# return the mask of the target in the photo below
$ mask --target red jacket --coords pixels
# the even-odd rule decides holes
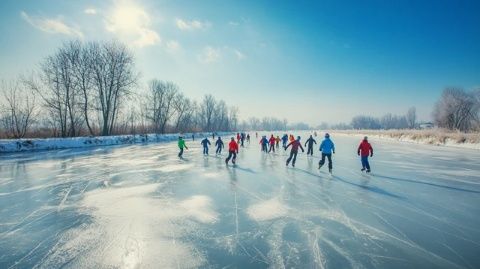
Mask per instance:
[[[368,141],[364,140],[360,143],[360,144],[358,148],[358,155],[359,153],[362,157],[366,157],[370,155],[373,155],[373,149],[371,145]]]
[[[285,149],[285,151],[288,147],[292,146],[292,150],[290,151],[297,152],[298,152],[298,148],[301,148],[303,153],[304,150],[301,144],[298,140],[293,140],[295,141],[290,142]]]
[[[234,152],[238,153],[238,146],[237,142],[233,141],[232,140],[229,144],[229,150],[230,152]]]
[[[272,145],[274,145],[276,140],[274,139],[276,138],[272,137],[269,139],[269,144]]]

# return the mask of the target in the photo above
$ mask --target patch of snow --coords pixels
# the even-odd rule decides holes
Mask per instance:
[[[265,201],[252,205],[247,209],[247,213],[251,219],[258,221],[264,221],[276,219],[287,215],[288,209],[285,205],[280,202],[278,198],[275,198]]]
[[[83,148],[103,146],[119,145],[140,143],[159,142],[165,142],[176,141],[181,134],[186,140],[191,140],[192,136],[192,133],[178,134],[155,134],[133,135],[104,136],[86,137],[63,138],[31,139],[0,139],[0,153],[21,152],[29,151],[48,150],[66,149],[75,148]],[[211,133],[194,133],[195,138],[199,139],[206,137],[211,137]],[[220,136],[230,135],[232,132],[218,132],[215,137]]]

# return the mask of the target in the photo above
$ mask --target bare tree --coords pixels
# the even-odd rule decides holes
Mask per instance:
[[[152,80],[149,85],[149,92],[147,96],[147,102],[148,119],[152,122],[155,132],[165,133],[167,124],[169,120],[174,116],[175,110],[174,111],[176,97],[179,93],[178,86],[171,82],[167,82],[156,80]]]
[[[199,109],[199,115],[200,119],[199,119],[202,124],[202,129],[205,131],[213,131],[214,127],[214,115],[216,107],[216,101],[212,95],[205,95]]]
[[[414,107],[412,107],[407,111],[406,118],[408,124],[408,128],[413,129],[415,128],[416,124],[417,117],[416,114],[416,108]]]
[[[1,117],[0,119],[8,137],[19,138],[24,138],[33,122],[36,111],[35,96],[32,92],[28,91],[27,87],[19,80],[9,82],[2,81],[1,86],[1,90],[4,101],[0,106]]]
[[[440,99],[435,105],[433,113],[433,117],[435,122],[438,126],[454,130],[467,131],[471,130],[474,121],[480,108],[478,101],[473,92],[466,92],[465,90],[457,88],[448,88],[444,90]]]
[[[232,131],[234,131],[238,130],[238,126],[239,118],[238,120],[239,115],[239,111],[238,107],[232,106],[229,110],[229,123],[230,125],[228,129]]]
[[[89,43],[88,48],[91,57],[92,79],[92,84],[97,102],[97,108],[100,114],[101,135],[110,135],[114,127],[116,118],[121,107],[125,99],[129,96],[131,87],[135,85],[138,79],[138,75],[134,72],[134,60],[133,56],[123,44],[116,42],[111,42],[102,44],[96,43]]]

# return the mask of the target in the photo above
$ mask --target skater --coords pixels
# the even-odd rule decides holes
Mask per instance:
[[[179,158],[183,158],[183,154],[184,148],[188,150],[188,147],[187,147],[183,138],[184,137],[179,136],[178,142],[178,146],[180,150],[180,151],[178,155]]]
[[[368,137],[366,135],[363,140],[360,144],[358,148],[357,153],[361,158],[362,168],[361,170],[362,172],[366,170],[367,173],[370,173],[371,171],[368,159],[369,156],[373,158],[373,149],[371,145],[368,141]]]
[[[192,141],[195,141],[195,138],[193,133],[192,136]]]
[[[255,135],[256,135],[256,139],[258,139],[258,132],[256,132]]]
[[[267,138],[265,137],[267,136],[262,136],[262,139],[261,139],[259,144],[261,144],[261,148],[262,152],[268,153],[267,151],[267,147],[268,143],[269,143]]]
[[[216,152],[217,156],[219,153],[220,155],[223,147],[224,149],[224,144],[220,136],[218,136],[218,138],[215,144],[216,148],[217,147]]]
[[[241,133],[241,138],[240,136],[241,143],[241,147],[244,147],[245,133]]]
[[[332,167],[333,169],[332,160],[332,153],[335,154],[335,149],[334,144],[330,139],[330,135],[326,132],[325,137],[325,138],[322,142],[319,149],[322,153],[322,155],[321,159],[319,163],[319,169],[323,166],[325,162],[325,158],[328,158],[328,162],[329,173],[332,173]]]
[[[312,135],[310,135],[309,139],[307,139],[305,143],[305,147],[307,147],[307,156],[309,155],[313,156],[313,144],[317,144],[315,140],[314,140]],[[308,148],[307,146],[308,143]]]
[[[282,137],[282,147],[285,148],[287,144],[288,139],[288,135],[286,134],[285,133]]]
[[[237,133],[237,144],[240,144],[240,133]]]
[[[292,146],[292,147],[289,158],[288,158],[286,162],[286,166],[288,166],[291,160],[292,160],[292,167],[295,167],[296,158],[298,153],[299,146],[303,153],[304,151],[304,150],[300,142],[301,137],[299,136],[298,135],[297,139],[289,143],[284,149],[287,150],[288,147]],[[293,158],[293,160],[291,159]]]
[[[275,152],[275,138],[272,133],[271,136],[269,140],[269,152],[268,150],[269,154],[273,149],[273,152]]]
[[[215,140],[215,133],[212,133],[212,140]]]
[[[246,139],[248,143],[249,145],[250,143],[250,134],[247,134]]]
[[[232,162],[235,166],[236,157],[238,153],[238,145],[235,141],[234,137],[232,137],[230,142],[229,145],[229,154],[225,161],[226,165],[228,165],[228,161],[229,162],[231,158],[232,160]]]
[[[277,134],[277,137],[275,138],[276,146],[277,151],[279,148],[279,143],[281,140],[279,136]]]
[[[293,135],[291,133],[289,139],[290,143],[294,141],[295,141],[295,139]]]
[[[208,137],[205,137],[205,139],[201,141],[201,143],[203,147],[203,153],[204,155],[208,155],[208,146],[211,145],[210,140],[209,142]]]
[[[317,132],[315,130],[314,135],[316,138],[317,136]]]

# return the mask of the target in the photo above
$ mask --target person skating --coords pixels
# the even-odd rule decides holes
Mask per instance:
[[[187,147],[183,138],[184,137],[179,136],[178,142],[178,146],[180,150],[180,151],[178,155],[179,158],[183,158],[183,154],[184,148],[188,150],[188,147]]]
[[[229,145],[229,154],[225,161],[225,162],[228,166],[228,162],[232,159],[232,162],[235,166],[236,157],[238,153],[238,145],[235,141],[234,137],[232,137],[230,142]]]
[[[309,155],[313,156],[313,144],[317,144],[315,140],[314,140],[312,135],[310,135],[309,139],[307,139],[305,143],[305,147],[307,147],[307,155]]]
[[[282,137],[282,147],[285,148],[287,144],[288,140],[288,135],[286,134],[285,133]]]
[[[215,133],[212,133],[212,140],[216,139],[215,138]]]
[[[237,140],[237,144],[240,144],[240,133],[237,133],[237,138],[236,136]]]
[[[332,173],[332,167],[333,169],[332,160],[332,154],[335,154],[335,147],[333,142],[330,138],[330,134],[326,133],[325,138],[322,142],[319,149],[322,153],[322,155],[321,159],[319,163],[319,170],[325,163],[325,158],[328,158],[328,164],[329,172]]]
[[[211,145],[211,144],[207,137],[204,137],[206,138],[202,140],[201,143],[203,147],[203,153],[204,155],[208,155],[208,146]]]
[[[241,147],[244,147],[245,133],[242,132],[240,137],[241,143]]]
[[[286,166],[288,166],[291,160],[292,162],[292,167],[295,167],[296,158],[298,153],[298,148],[300,148],[304,153],[304,150],[300,142],[301,137],[299,136],[298,135],[297,139],[289,143],[284,149],[287,150],[288,147],[292,146],[292,148],[290,154],[290,155],[286,162]]]
[[[192,136],[192,141],[195,141],[195,137],[193,133]]]
[[[266,153],[268,153],[267,148],[268,142],[268,138],[267,140],[266,136],[262,136],[262,137],[259,144],[261,144],[261,150]]]
[[[224,144],[220,136],[218,136],[218,138],[216,142],[215,143],[216,148],[217,147],[216,152],[217,156],[219,153],[220,155],[223,147],[224,149]]]
[[[291,134],[290,133],[289,140],[291,142],[295,141],[295,139],[293,135]]]
[[[274,134],[272,134],[269,140],[269,152],[268,150],[269,154],[273,149],[273,152],[275,152],[275,137],[272,135]]]
[[[277,134],[277,137],[275,138],[276,146],[277,151],[279,148],[279,144],[281,140],[279,136]]]
[[[373,157],[373,149],[371,145],[368,141],[368,137],[366,135],[363,140],[360,144],[358,148],[357,153],[361,158],[362,168],[361,170],[362,172],[366,170],[367,173],[370,173],[371,169],[369,164],[368,157]]]
[[[250,144],[250,134],[247,134],[246,139],[249,144]]]

